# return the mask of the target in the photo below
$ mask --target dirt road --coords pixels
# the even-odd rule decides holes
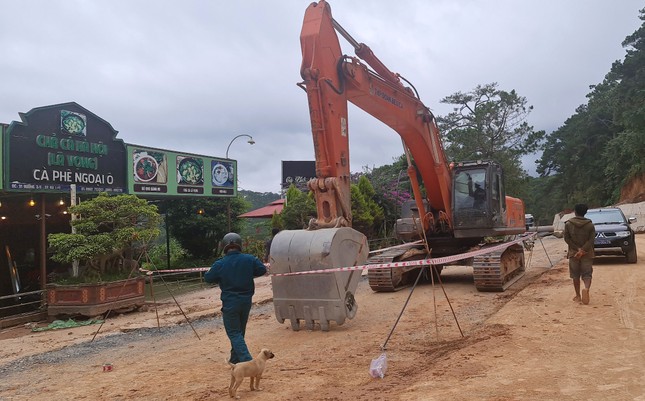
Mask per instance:
[[[417,287],[387,347],[388,370],[383,380],[368,376],[370,361],[381,353],[380,349],[410,292],[373,293],[365,280],[360,283],[356,295],[359,306],[358,315],[341,326],[332,325],[330,332],[302,330],[294,333],[287,322],[278,325],[273,315],[269,277],[258,279],[254,311],[247,330],[247,342],[254,353],[267,346],[276,354],[265,371],[261,392],[249,392],[247,379],[237,393],[245,400],[492,400],[645,400],[645,235],[638,235],[639,263],[629,265],[619,258],[596,260],[590,305],[575,304],[564,257],[565,243],[560,239],[546,236],[527,257],[530,264],[525,277],[504,293],[479,293],[473,288],[471,271],[465,267],[447,267],[441,275],[459,327],[440,288],[427,285]],[[223,363],[230,347],[218,316],[212,318],[219,292],[209,289],[177,299],[193,323],[197,335],[185,321],[174,302],[156,305],[162,327],[158,330],[155,309],[109,318],[94,342],[89,342],[98,325],[33,334],[23,327],[0,332],[0,400],[205,400],[228,399],[229,367]],[[115,369],[104,373],[101,366],[110,362]],[[556,264],[552,269],[543,248]]]

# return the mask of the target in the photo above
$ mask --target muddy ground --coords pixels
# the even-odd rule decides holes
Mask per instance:
[[[625,264],[623,258],[596,259],[590,305],[573,303],[573,292],[564,258],[565,243],[560,238],[544,237],[526,257],[528,268],[525,276],[504,293],[477,293],[469,267],[448,266],[442,274],[445,290],[427,283],[416,288],[388,344],[386,352],[388,367],[384,378],[372,378],[368,373],[371,360],[377,357],[410,292],[373,293],[365,279],[360,282],[356,294],[359,307],[356,317],[341,326],[332,324],[330,332],[302,330],[295,333],[287,322],[280,324],[273,317],[270,277],[258,278],[254,309],[247,330],[247,343],[255,355],[262,347],[271,348],[277,357],[268,362],[260,392],[250,392],[247,379],[238,392],[243,400],[497,400],[645,400],[645,235],[638,235],[639,264]],[[172,300],[144,307],[141,311],[109,318],[90,342],[99,325],[35,333],[23,326],[0,331],[0,400],[211,400],[228,398],[229,368],[224,362],[230,348],[219,317],[219,290],[206,289],[176,298],[192,327]],[[106,362],[114,366],[111,372],[102,371]]]

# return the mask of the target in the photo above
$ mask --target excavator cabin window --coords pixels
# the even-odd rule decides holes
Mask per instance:
[[[487,208],[487,199],[489,196],[486,180],[486,169],[471,169],[459,172],[455,178],[454,182],[455,210],[466,209],[474,209],[485,212]]]

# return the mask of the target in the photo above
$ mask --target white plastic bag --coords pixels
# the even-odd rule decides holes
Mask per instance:
[[[380,356],[372,360],[370,365],[370,369],[369,374],[374,378],[383,378],[387,370],[387,363],[386,354],[384,351]]]

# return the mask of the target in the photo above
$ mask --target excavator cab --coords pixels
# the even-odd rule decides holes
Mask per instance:
[[[503,172],[500,165],[492,161],[474,161],[458,163],[453,168],[453,218],[454,234],[456,238],[467,238],[493,236],[508,234],[507,217],[507,206],[503,180]]]

